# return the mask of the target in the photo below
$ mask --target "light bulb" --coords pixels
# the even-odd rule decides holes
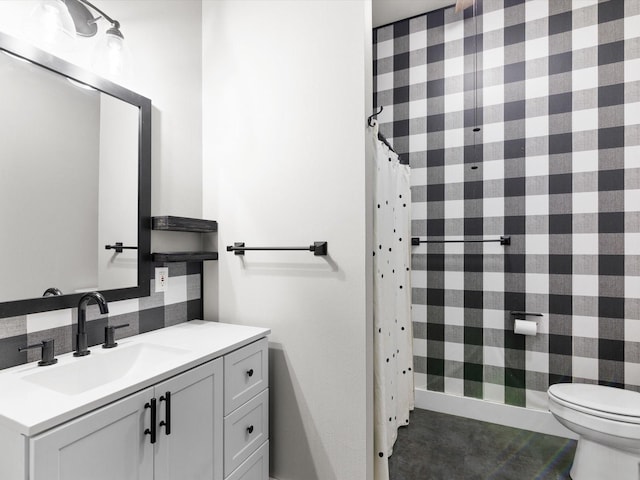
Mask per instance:
[[[96,46],[93,59],[93,68],[98,74],[113,80],[124,80],[128,78],[131,73],[132,67],[132,55],[128,48],[120,31],[116,28],[110,28]]]
[[[74,46],[75,42],[76,32],[73,20],[66,6],[62,0],[43,0],[38,2],[32,11],[26,22],[25,29],[28,36],[35,45],[48,51],[53,51],[57,50],[64,51],[71,50]]]

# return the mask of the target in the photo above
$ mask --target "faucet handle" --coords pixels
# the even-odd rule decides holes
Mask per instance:
[[[58,362],[58,358],[54,358],[54,339],[47,339],[39,343],[19,348],[18,351],[20,352],[35,348],[41,348],[42,356],[41,354],[41,359],[38,363],[38,366],[45,366],[52,365]]]
[[[114,326],[109,326],[105,327],[105,342],[102,346],[102,348],[113,348],[118,345],[115,341],[114,335],[115,333],[115,329],[123,328],[129,326],[128,322],[127,324],[123,324]]]

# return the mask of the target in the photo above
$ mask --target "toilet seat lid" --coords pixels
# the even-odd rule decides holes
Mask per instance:
[[[592,410],[604,414],[612,414],[626,417],[637,417],[633,419],[629,418],[629,422],[640,419],[640,394],[636,392],[617,388],[599,385],[570,383],[553,384],[549,387],[548,394],[562,401],[575,405],[584,409]]]

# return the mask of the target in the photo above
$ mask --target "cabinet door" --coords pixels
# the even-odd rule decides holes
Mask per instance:
[[[223,433],[222,429],[223,413],[223,366],[222,359],[216,359],[155,386],[155,395],[159,400],[162,396],[165,400],[159,401],[159,421],[166,423],[168,411],[170,432],[167,436],[167,425],[159,427],[156,446],[155,480],[222,480],[223,476]],[[167,392],[170,393],[170,409],[167,408]]]
[[[148,388],[62,425],[30,439],[30,479],[35,480],[85,480],[89,478],[93,480],[153,480],[153,449],[148,436],[143,433],[150,426],[150,412],[144,406],[153,395],[153,388]]]

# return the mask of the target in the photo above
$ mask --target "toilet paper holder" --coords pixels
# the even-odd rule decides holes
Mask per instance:
[[[509,312],[514,318],[514,334],[524,335],[531,336],[535,336],[538,332],[538,326],[539,328],[538,320],[526,320],[526,316],[540,317],[544,316],[540,313],[534,312],[514,311]]]
[[[514,318],[515,319],[519,319],[523,320],[528,316],[542,317],[544,315],[541,313],[534,312],[514,311],[510,311],[510,313]]]

